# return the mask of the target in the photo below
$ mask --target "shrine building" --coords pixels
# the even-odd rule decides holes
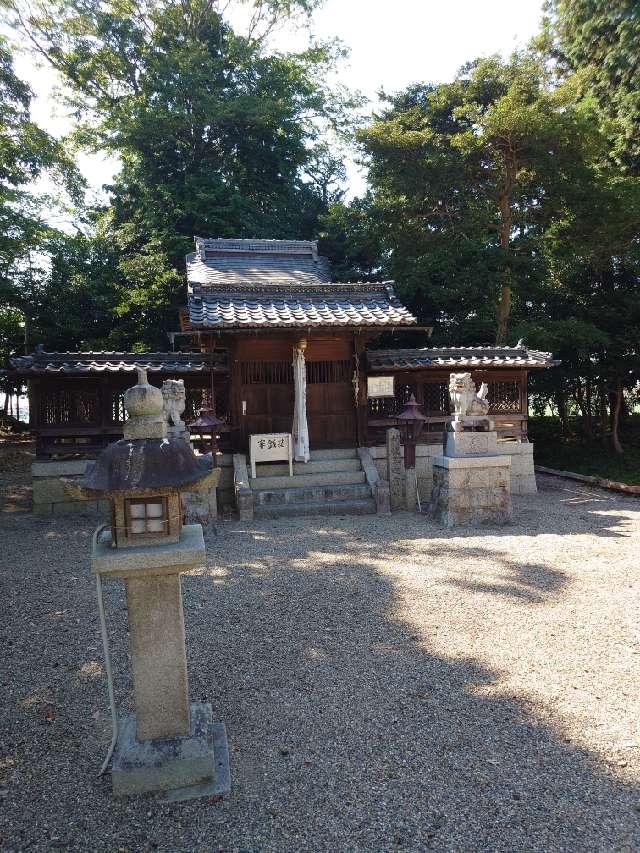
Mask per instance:
[[[523,462],[512,467],[513,492],[535,489],[532,458],[527,433],[529,371],[553,366],[552,354],[517,347],[375,348],[383,333],[392,333],[400,341],[405,330],[428,333],[396,296],[393,283],[332,283],[328,260],[318,255],[315,241],[195,238],[195,251],[186,257],[187,298],[176,329],[166,331],[172,350],[160,353],[48,352],[44,349],[10,360],[11,375],[29,385],[30,428],[35,435],[38,461],[91,458],[104,445],[123,436],[123,391],[133,383],[137,367],[146,367],[152,385],[167,378],[184,379],[187,403],[184,418],[189,425],[205,406],[220,419],[219,444],[228,476],[221,478],[222,500],[236,503],[243,474],[237,459],[248,453],[251,435],[291,434],[296,465],[295,479],[306,476],[316,479],[282,485],[279,471],[273,474],[274,488],[307,488],[310,510],[332,500],[340,486],[371,486],[362,462],[364,448],[383,477],[386,434],[413,393],[426,419],[417,454],[420,488],[429,489],[429,458],[439,453],[449,412],[448,387],[450,373],[469,371],[476,383],[487,382],[490,411],[504,449]],[[344,491],[344,511],[371,509],[370,497],[364,488]],[[247,476],[246,488],[268,492],[266,467],[262,484]]]

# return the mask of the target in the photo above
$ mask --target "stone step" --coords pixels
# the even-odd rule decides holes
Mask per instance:
[[[310,450],[310,460],[313,461],[343,459],[355,459],[359,457],[355,448],[344,448],[342,449],[332,449]]]
[[[293,505],[302,503],[339,502],[351,500],[357,500],[371,497],[371,488],[367,483],[362,484],[319,486],[308,488],[298,488],[265,490],[261,489],[253,491],[253,499],[254,507]]]
[[[254,517],[258,519],[272,519],[284,517],[311,516],[315,515],[322,516],[334,516],[375,514],[376,506],[373,498],[364,498],[356,500],[329,502],[309,502],[297,504],[286,504],[278,506],[260,506],[255,508]]]
[[[361,463],[359,459],[343,458],[341,459],[332,459],[313,461],[306,463],[294,463],[294,475],[305,475],[323,473],[353,471],[361,471]],[[288,476],[288,463],[261,463],[256,466],[256,470],[257,478],[279,476]]]
[[[363,471],[332,472],[314,474],[294,475],[293,477],[283,476],[249,478],[250,486],[253,491],[259,490],[304,488],[316,486],[332,486],[366,483],[366,478]]]

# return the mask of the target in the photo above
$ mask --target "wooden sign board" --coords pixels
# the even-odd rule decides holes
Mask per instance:
[[[394,376],[369,376],[367,379],[367,392],[368,398],[394,397]]]
[[[266,434],[251,434],[250,439],[250,455],[251,477],[256,478],[256,462],[262,462],[286,461],[289,465],[289,475],[293,477],[293,448],[292,435],[288,433],[268,433]]]

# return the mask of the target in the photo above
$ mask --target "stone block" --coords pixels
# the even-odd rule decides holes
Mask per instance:
[[[254,509],[253,494],[249,482],[247,466],[247,462],[245,454],[233,454],[234,486],[236,505],[239,517],[241,521],[252,521],[254,516]]]
[[[409,468],[405,470],[405,506],[408,511],[415,511],[417,508],[417,483],[416,468]]]
[[[510,520],[512,511],[509,472],[510,458],[503,455],[496,457],[471,457],[459,458],[439,457],[434,460],[432,494],[428,512],[447,528],[459,525],[474,526],[485,524],[503,525]]]
[[[85,473],[87,465],[93,464],[93,460],[53,460],[51,461],[42,461],[32,463],[31,472],[33,478],[44,477],[49,478],[67,476],[79,476]]]
[[[400,441],[400,433],[398,429],[390,428],[386,434],[387,468],[385,479],[389,482],[390,494],[390,505],[392,510],[404,509],[406,505],[406,476],[404,466],[403,452]]]
[[[141,741],[136,738],[136,720],[134,715],[123,716],[119,719],[117,744],[113,755],[112,772],[113,791],[116,797],[177,789],[204,784],[215,777],[212,711],[210,703],[192,703],[190,709],[190,729],[186,736],[150,741]]]
[[[497,433],[494,431],[485,431],[481,432],[473,431],[460,431],[458,432],[450,431],[446,433],[445,455],[449,457],[461,457],[478,456],[497,455]]]
[[[121,549],[111,548],[111,533],[106,529],[94,546],[91,559],[92,571],[114,577],[140,577],[146,575],[174,574],[201,566],[206,558],[202,528],[199,524],[183,525],[178,542],[150,546],[146,545]]]
[[[379,480],[375,489],[376,511],[377,515],[385,515],[390,514],[391,510],[390,501],[390,493],[389,484],[384,480]]]
[[[54,502],[50,504],[52,514],[57,515],[67,515],[71,514],[85,516],[94,518],[103,514],[98,501],[94,500],[78,501],[66,499],[68,500]],[[34,504],[34,511],[36,506],[40,506],[40,504]]]
[[[79,500],[65,493],[64,485],[59,478],[46,478],[41,477],[33,479],[33,500],[34,504],[38,503],[69,502]]]
[[[214,523],[217,518],[217,488],[194,492],[186,492],[182,494],[182,502],[183,506],[185,523],[189,524],[196,523],[206,526]]]
[[[35,516],[42,517],[49,516],[53,514],[53,504],[49,503],[34,503],[33,508],[33,513]]]

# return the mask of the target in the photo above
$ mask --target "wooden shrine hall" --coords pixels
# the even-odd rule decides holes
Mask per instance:
[[[309,450],[378,445],[413,392],[428,420],[422,442],[438,444],[449,415],[448,378],[451,372],[470,371],[476,382],[487,381],[492,414],[502,437],[527,442],[527,371],[554,365],[551,355],[521,347],[438,348],[375,350],[375,342],[383,332],[417,328],[416,319],[397,299],[392,283],[331,283],[328,261],[318,255],[315,241],[196,239],[195,252],[187,256],[187,304],[180,317],[180,332],[167,332],[173,344],[178,340],[183,351],[156,353],[52,353],[42,350],[10,360],[11,375],[29,387],[30,427],[36,436],[38,457],[89,454],[122,435],[122,396],[140,366],[147,369],[151,383],[183,378],[187,394],[186,422],[194,419],[213,391],[215,412],[222,421],[221,446],[223,450],[245,451],[251,434],[294,432],[297,459],[307,459]]]

